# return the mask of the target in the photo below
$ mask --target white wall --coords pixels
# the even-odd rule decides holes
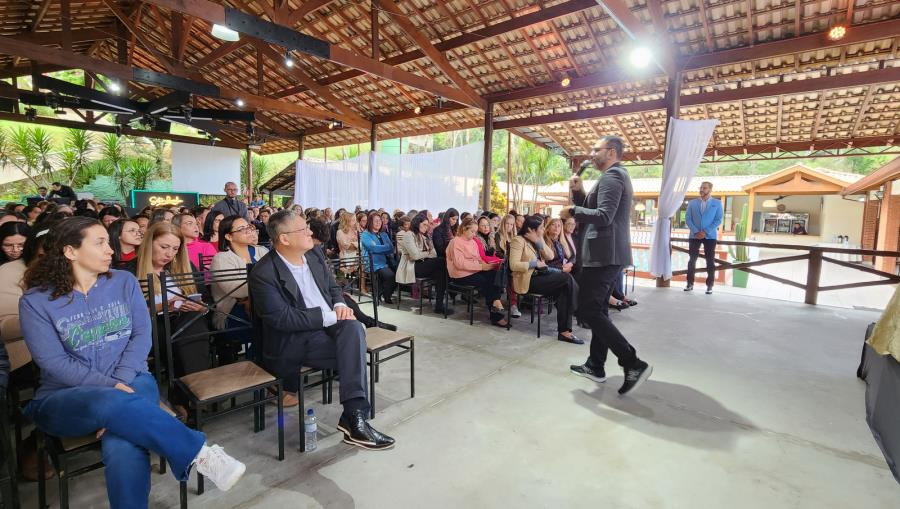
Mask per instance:
[[[172,186],[174,191],[195,192],[202,194],[211,194],[224,195],[224,184],[229,181],[240,183],[240,169],[241,151],[237,149],[189,144],[172,142],[172,173],[173,179]]]
[[[834,235],[849,235],[851,244],[859,244],[861,240],[861,233],[864,209],[864,203],[850,199],[846,200],[838,196],[825,196],[822,217],[822,231],[821,235],[824,242],[829,242]]]

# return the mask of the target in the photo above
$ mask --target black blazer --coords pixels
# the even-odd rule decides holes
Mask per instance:
[[[630,234],[630,218],[633,196],[632,184],[626,169],[618,163],[607,169],[589,193],[573,193],[574,213],[580,237],[579,259],[583,267],[598,267],[612,265],[632,265]]]
[[[305,341],[305,334],[324,329],[322,309],[318,308],[307,308],[293,275],[273,248],[254,265],[249,278],[249,290],[254,313],[254,319],[261,329],[259,337],[263,339],[262,356],[264,365],[274,371],[277,376],[296,375],[297,364],[282,366],[279,360],[287,345],[292,342]],[[305,260],[326,303],[333,308],[336,303],[345,304],[341,288],[337,283],[321,250],[314,249],[306,253]]]

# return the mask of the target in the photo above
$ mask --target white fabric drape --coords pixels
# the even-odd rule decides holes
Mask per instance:
[[[461,147],[434,152],[417,154],[398,154],[372,153],[341,161],[318,162],[297,160],[295,186],[295,202],[305,207],[353,209],[357,204],[368,209],[383,208],[390,210],[428,209],[437,212],[451,207],[473,211],[478,207],[481,182],[483,144],[478,142]]]
[[[672,118],[669,124],[665,146],[663,176],[658,208],[658,219],[653,228],[652,241],[650,248],[650,270],[653,275],[667,280],[672,278],[670,242],[671,219],[682,203],[688,187],[698,168],[718,121],[714,119],[708,120],[683,120]]]

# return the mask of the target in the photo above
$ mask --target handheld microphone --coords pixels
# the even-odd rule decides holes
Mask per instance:
[[[579,176],[580,177],[588,167],[590,167],[592,163],[592,159],[586,159],[586,160],[582,162],[578,169],[576,170],[575,175]]]

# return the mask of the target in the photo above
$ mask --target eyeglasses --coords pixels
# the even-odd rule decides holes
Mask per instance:
[[[256,227],[252,225],[248,225],[234,230],[232,230],[232,233],[252,233],[257,231]]]
[[[307,227],[303,227],[303,228],[295,230],[280,232],[282,234],[288,234],[297,233],[307,231],[310,229]]]

